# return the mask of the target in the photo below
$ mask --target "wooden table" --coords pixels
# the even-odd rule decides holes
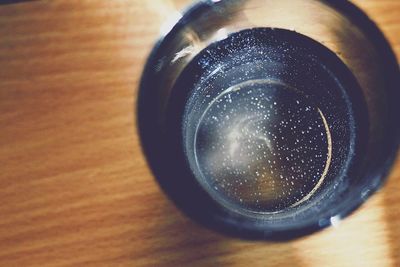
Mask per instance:
[[[304,267],[337,266],[365,267],[370,266],[389,267],[400,266],[400,160],[396,164],[385,187],[361,208],[335,228],[331,228],[307,237],[287,243],[251,242],[227,238],[199,226],[182,215],[168,200],[158,187],[147,166],[141,150],[136,130],[134,109],[138,83],[143,65],[169,8],[182,8],[188,1],[92,0],[64,0],[14,3],[0,6],[0,242],[0,266],[285,266]],[[358,4],[378,23],[400,57],[400,0],[356,0]]]

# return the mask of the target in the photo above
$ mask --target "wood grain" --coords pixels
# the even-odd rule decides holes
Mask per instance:
[[[0,6],[0,260],[0,266],[279,266],[309,267],[320,266],[369,266],[392,267],[400,265],[400,160],[395,166],[385,187],[361,208],[335,228],[331,228],[302,239],[286,243],[250,242],[224,237],[199,226],[182,215],[168,200],[160,190],[145,162],[140,146],[136,129],[134,109],[138,83],[144,62],[159,32],[160,23],[166,19],[168,8],[181,8],[189,1],[91,0],[61,0],[17,3]],[[380,26],[400,57],[400,0],[358,0],[354,2],[364,9]]]

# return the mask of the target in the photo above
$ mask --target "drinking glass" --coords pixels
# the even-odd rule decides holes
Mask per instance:
[[[176,23],[155,45],[143,72],[138,101],[138,122],[143,149],[156,178],[166,193],[185,214],[204,225],[221,232],[244,238],[284,240],[308,234],[333,224],[347,216],[380,187],[389,171],[398,150],[400,128],[398,117],[400,109],[396,102],[399,97],[399,67],[391,48],[375,24],[359,9],[348,1],[282,0],[215,0],[197,2],[187,9]]]

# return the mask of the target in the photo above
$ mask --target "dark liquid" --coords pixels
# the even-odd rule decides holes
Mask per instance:
[[[213,198],[226,207],[241,212],[278,212],[299,206],[313,199],[316,195],[329,194],[328,185],[334,185],[335,181],[345,179],[355,155],[358,113],[352,103],[362,103],[362,99],[355,99],[356,93],[349,94],[344,77],[349,73],[347,69],[330,69],[323,55],[311,48],[309,42],[313,42],[293,32],[264,29],[252,29],[233,34],[225,40],[213,44],[205,49],[193,61],[178,80],[175,91],[188,87],[192,88],[185,99],[183,117],[183,148],[189,161],[190,167],[200,184]]]

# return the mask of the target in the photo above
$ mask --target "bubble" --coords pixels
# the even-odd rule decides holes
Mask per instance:
[[[210,103],[200,118],[195,135],[195,150],[196,162],[201,173],[204,181],[213,191],[216,187],[225,201],[235,205],[239,205],[255,211],[277,211],[295,205],[310,196],[323,181],[324,177],[319,171],[329,167],[329,136],[323,115],[318,107],[313,106],[300,94],[294,89],[283,84],[268,80],[254,80],[245,82],[224,91]],[[219,179],[229,181],[236,181],[228,188],[224,188]],[[306,145],[308,143],[317,143],[318,150]],[[321,158],[317,155],[326,155]],[[271,116],[265,114],[276,114]]]
[[[246,213],[273,212],[277,214],[285,214],[321,203],[335,194],[336,185],[347,179],[355,149],[355,123],[353,110],[346,89],[335,75],[337,69],[330,69],[331,62],[326,62],[305,43],[288,41],[282,42],[286,35],[280,36],[266,29],[252,29],[236,33],[224,40],[211,44],[196,56],[183,71],[172,91],[171,106],[177,102],[177,108],[171,108],[171,118],[179,124],[181,133],[171,132],[178,139],[182,133],[182,143],[170,143],[182,151],[186,160],[182,165],[183,170],[188,167],[196,181],[216,203],[233,212]]]

